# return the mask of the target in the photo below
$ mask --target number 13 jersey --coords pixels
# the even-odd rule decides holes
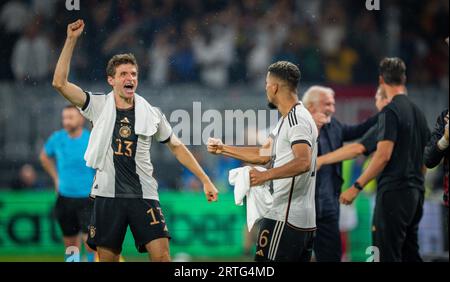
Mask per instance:
[[[153,137],[160,143],[168,143],[172,134],[172,129],[169,123],[163,114],[158,109],[157,111],[160,115],[160,119],[157,132],[152,136],[146,136],[136,135],[135,130],[135,107],[124,110],[116,108],[116,117],[111,144],[106,157],[105,165],[103,170],[97,170],[91,193],[91,195],[112,198],[142,198],[146,199],[159,200],[157,182],[153,176],[153,167],[150,152]],[[92,121],[102,110],[107,96],[103,94],[94,94],[86,92],[87,98],[86,103],[81,110],[84,116]]]

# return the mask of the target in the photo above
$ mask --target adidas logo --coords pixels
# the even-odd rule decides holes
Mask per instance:
[[[128,118],[126,117],[120,121],[122,122],[120,123],[129,124],[130,124],[130,122]]]
[[[94,186],[94,189],[98,189],[98,184]]]
[[[264,257],[264,254],[262,249],[258,251],[257,250],[256,255]]]

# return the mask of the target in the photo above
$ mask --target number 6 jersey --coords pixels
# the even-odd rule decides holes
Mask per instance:
[[[311,149],[311,165],[309,171],[297,176],[273,181],[273,207],[265,217],[274,220],[284,222],[292,227],[308,231],[316,228],[315,199],[316,161],[318,149],[317,145],[318,135],[317,127],[311,115],[302,103],[298,103],[289,113],[288,115],[280,120],[271,135],[273,142],[272,154],[273,160],[273,167],[281,167],[294,159],[292,147],[297,144],[307,144]]]

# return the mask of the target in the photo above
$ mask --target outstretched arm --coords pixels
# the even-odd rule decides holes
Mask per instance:
[[[389,140],[385,140],[378,143],[377,149],[369,165],[362,175],[358,178],[356,182],[363,187],[369,183],[373,179],[382,172],[391,159],[393,150],[395,143]],[[342,204],[349,205],[355,200],[360,191],[353,186],[340,195],[340,201]]]
[[[271,150],[273,141],[270,137],[263,146],[259,147],[241,147],[224,145],[220,140],[216,139],[210,139],[207,146],[208,152],[214,154],[219,155],[219,154],[233,158],[243,161],[247,163],[258,165],[264,165],[270,162],[271,158]]]
[[[362,144],[356,143],[352,143],[354,144],[349,144],[342,147],[337,150],[321,156],[317,159],[317,170],[320,170],[321,167],[325,165],[329,165],[342,162],[342,161],[346,160],[350,160],[355,158],[365,153],[366,152],[366,148]]]
[[[67,26],[67,37],[62,51],[59,58],[55,71],[52,85],[61,95],[73,104],[78,107],[83,107],[86,101],[86,95],[81,88],[74,84],[69,82],[68,79],[70,64],[74,49],[77,41],[84,29],[85,25],[83,20],[79,20]]]
[[[169,148],[179,162],[192,172],[203,184],[204,188],[204,191],[208,201],[217,201],[218,197],[218,191],[207,175],[192,154],[180,140],[174,135],[172,135],[169,142],[167,144]]]

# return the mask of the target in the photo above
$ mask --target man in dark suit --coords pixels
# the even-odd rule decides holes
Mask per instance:
[[[342,173],[342,163],[338,163],[331,165],[325,165],[317,172],[316,193],[315,197],[316,201],[316,210],[317,230],[314,248],[315,255],[318,262],[337,262],[341,261],[342,251],[339,227],[339,220],[340,212],[339,198],[343,182]],[[303,98],[303,103],[313,116],[317,125],[320,129],[319,142],[319,156],[332,152],[343,146],[343,143],[360,138],[377,122],[377,116],[371,118],[359,125],[351,126],[343,124],[333,117],[335,110],[335,94],[332,89],[318,86],[312,86],[305,94]]]

